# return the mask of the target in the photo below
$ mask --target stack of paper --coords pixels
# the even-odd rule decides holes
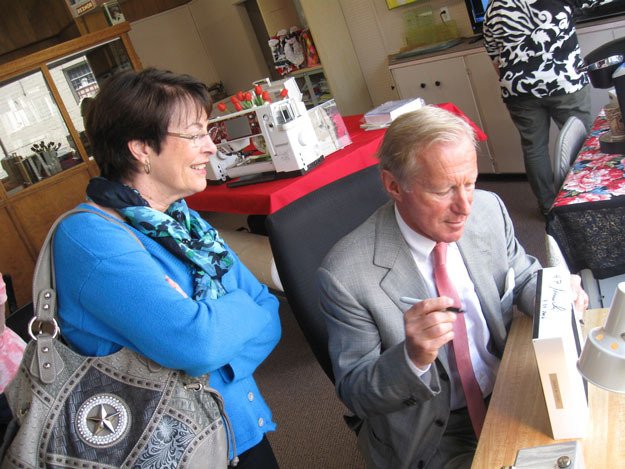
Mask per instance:
[[[394,101],[389,101],[371,110],[364,115],[364,124],[360,127],[367,128],[383,128],[388,126],[395,119],[401,115],[418,109],[425,105],[423,98],[411,98],[407,99]]]

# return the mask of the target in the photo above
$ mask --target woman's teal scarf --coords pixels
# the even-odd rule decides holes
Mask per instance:
[[[114,209],[123,216],[130,225],[144,234],[154,239],[175,255],[189,264],[194,269],[194,299],[210,298],[215,299],[226,293],[220,280],[233,264],[233,257],[216,231],[201,217],[191,215],[184,198],[174,202],[164,213],[150,207],[148,203],[137,190],[101,177],[90,179],[87,189],[87,196],[97,204]]]

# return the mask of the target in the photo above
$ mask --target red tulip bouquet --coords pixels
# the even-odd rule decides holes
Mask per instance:
[[[267,103],[271,103],[272,99],[269,91],[263,90],[262,86],[257,84],[252,91],[242,92],[244,91],[239,91],[230,97],[230,102],[233,107],[235,112],[241,111],[245,109],[250,109],[257,106],[261,106]],[[217,109],[224,114],[229,112],[227,102],[221,102],[217,104]],[[279,96],[283,99],[288,96],[288,91],[286,88],[282,88],[279,93]]]

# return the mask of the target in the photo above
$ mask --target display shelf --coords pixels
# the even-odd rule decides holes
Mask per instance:
[[[303,96],[302,98],[308,109],[318,105],[333,98],[322,65],[302,69],[292,72],[289,76],[294,77]]]

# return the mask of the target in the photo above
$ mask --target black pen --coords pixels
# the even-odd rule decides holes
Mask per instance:
[[[400,296],[400,301],[404,303],[413,305],[422,301],[424,300],[410,297],[402,296],[401,298]],[[445,311],[457,313],[463,313],[465,312],[462,308],[454,307],[452,306],[445,309]]]

